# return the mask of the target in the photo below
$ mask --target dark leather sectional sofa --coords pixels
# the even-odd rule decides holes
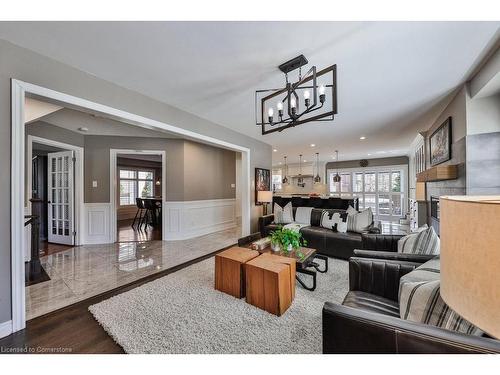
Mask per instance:
[[[400,236],[376,235],[363,235],[363,243],[366,250],[355,250],[354,256],[349,259],[349,291],[341,305],[326,302],[323,309],[323,353],[354,353],[358,354],[369,353],[373,354],[422,353],[500,353],[500,341],[487,337],[472,336],[420,323],[400,319],[398,296],[400,278],[431,258],[431,255],[397,254],[397,242]]]
[[[332,257],[344,259],[349,259],[353,254],[354,249],[362,249],[362,234],[351,232],[344,233],[334,232],[330,229],[320,227],[321,221],[321,214],[325,210],[331,213],[338,211],[345,220],[346,210],[350,205],[358,210],[358,199],[324,198],[301,198],[297,197],[289,198],[274,197],[273,206],[275,202],[283,208],[288,202],[292,202],[294,218],[297,207],[314,207],[311,216],[311,226],[303,228],[300,231],[307,242],[307,246],[316,249],[318,253]],[[259,217],[259,229],[262,237],[268,236],[271,231],[275,230],[280,226],[277,224],[273,224],[274,218],[274,214]],[[370,231],[377,231],[376,227],[372,227]]]

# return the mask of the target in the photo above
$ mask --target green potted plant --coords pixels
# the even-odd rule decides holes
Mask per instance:
[[[306,246],[307,242],[302,236],[302,234],[298,231],[290,229],[285,229],[281,226],[276,230],[270,233],[271,244],[274,251],[280,252],[289,253],[294,250],[298,250],[302,246]],[[298,252],[297,254],[299,257],[300,255]]]

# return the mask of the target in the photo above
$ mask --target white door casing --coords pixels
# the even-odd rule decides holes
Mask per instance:
[[[173,125],[111,107],[47,88],[12,78],[11,83],[11,138],[12,142],[11,169],[11,277],[12,331],[16,332],[26,327],[25,301],[24,262],[24,241],[23,237],[24,229],[24,183],[25,141],[24,106],[26,94],[35,96],[67,106],[90,110],[107,116],[118,121],[145,128],[163,130],[177,134],[196,141],[240,152],[242,156],[242,236],[250,235],[251,201],[251,191],[252,183],[250,166],[251,152],[249,148],[202,134]],[[83,168],[80,168],[81,177],[83,181]],[[81,195],[83,202],[83,193],[76,192]]]
[[[48,241],[54,243],[74,245],[74,155],[73,151],[63,151],[48,154],[48,200],[49,204],[48,211]]]

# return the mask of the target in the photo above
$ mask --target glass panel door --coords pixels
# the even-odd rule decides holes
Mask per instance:
[[[65,152],[48,153],[48,190],[49,194],[48,221],[48,241],[54,243],[67,244],[71,245],[74,244],[74,219],[73,215],[74,211],[74,179],[73,181],[74,172],[73,151],[63,151]]]

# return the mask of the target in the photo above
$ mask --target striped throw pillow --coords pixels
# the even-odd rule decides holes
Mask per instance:
[[[432,281],[427,281],[405,282],[400,285],[400,294],[399,299],[401,319],[427,324],[454,331],[471,335],[482,336],[484,332],[463,318],[450,308],[443,300],[440,295],[440,280],[434,280]]]
[[[347,231],[361,233],[367,230],[369,226],[373,223],[373,214],[371,208],[368,208],[363,211],[359,212],[360,213],[349,214],[347,218]]]
[[[398,253],[414,254],[437,255],[440,253],[440,241],[439,237],[436,233],[432,227],[430,227],[419,232],[410,234],[401,238],[398,242]]]
[[[287,203],[283,208],[276,203],[275,203],[273,208],[274,218],[274,223],[277,224],[286,224],[294,222],[293,217],[293,208],[291,202]]]
[[[401,286],[408,282],[412,282],[433,281],[440,280],[440,257],[436,256],[423,264],[416,268],[412,271],[402,276],[400,280],[399,294],[401,294]]]

